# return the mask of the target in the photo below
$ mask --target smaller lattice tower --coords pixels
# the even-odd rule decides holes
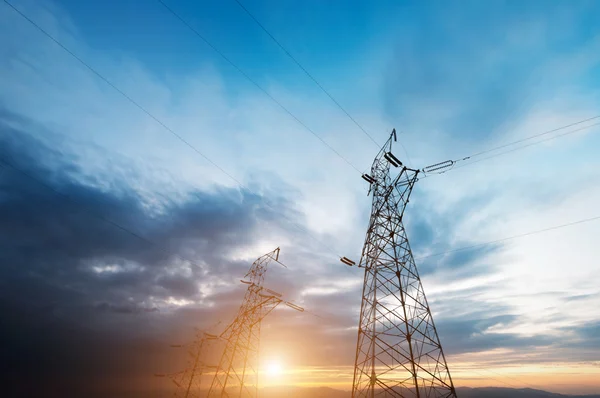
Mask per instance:
[[[278,305],[283,302],[280,294],[263,286],[267,266],[273,261],[280,264],[279,259],[280,248],[278,248],[258,258],[252,265],[249,271],[241,282],[248,285],[244,299],[235,319],[219,337],[226,343],[209,390],[208,397],[257,397],[258,391],[258,377],[259,355],[261,321]],[[302,312],[302,308],[288,302],[283,303],[289,307]]]
[[[204,331],[199,331],[196,336],[195,340],[191,344],[185,345],[171,345],[171,348],[186,349],[189,359],[185,370],[179,372],[168,374],[156,374],[157,377],[165,377],[171,380],[176,387],[176,389],[173,396],[179,398],[203,398],[206,390],[201,389],[201,383],[203,374],[208,370],[217,368],[204,363],[208,346],[220,337],[210,334]]]

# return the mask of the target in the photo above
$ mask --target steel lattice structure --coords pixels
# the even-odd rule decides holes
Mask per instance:
[[[162,374],[156,376],[167,377],[177,386],[173,397],[182,398],[204,398],[204,393],[201,389],[201,384],[202,376],[205,370],[216,367],[207,365],[204,361],[207,345],[218,339],[218,336],[207,333],[203,331],[199,331],[193,343],[188,346],[176,345],[172,345],[173,348],[188,348],[187,352],[189,356],[188,365],[184,371],[172,374]]]
[[[364,397],[407,397],[428,398],[457,397],[411,250],[403,223],[403,214],[418,175],[419,171],[405,167],[392,153],[392,142],[396,140],[395,130],[374,160],[370,175],[362,175],[370,184],[370,192],[373,196],[371,215],[359,266],[365,269],[361,309],[356,350],[355,365],[352,394],[353,398]],[[390,173],[392,166],[400,171],[394,179]],[[355,264],[344,257],[343,262],[349,265]]]
[[[220,336],[225,342],[225,347],[220,360],[209,391],[209,397],[256,397],[258,393],[258,370],[261,321],[278,305],[283,301],[280,294],[262,286],[268,264],[272,261],[278,262],[280,249],[278,248],[257,259],[246,276],[250,281],[242,280],[248,287],[242,304],[236,318]],[[284,303],[288,306],[300,312],[304,309],[288,302]]]

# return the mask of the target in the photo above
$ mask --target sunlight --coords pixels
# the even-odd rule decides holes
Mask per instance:
[[[270,377],[274,377],[278,376],[282,374],[282,366],[280,362],[278,361],[269,361],[271,362],[267,363],[266,370],[266,374]]]

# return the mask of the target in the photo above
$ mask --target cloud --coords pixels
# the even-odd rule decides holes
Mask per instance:
[[[215,313],[192,321],[176,316],[170,326],[161,317],[168,313],[176,314],[180,305],[202,308],[205,298],[218,299],[217,291],[227,292],[233,278],[244,273],[252,260],[236,260],[227,255],[232,250],[254,245],[266,236],[255,234],[261,223],[272,223],[277,216],[263,198],[239,189],[217,188],[210,192],[194,191],[186,201],[161,203],[162,211],[155,215],[144,206],[146,199],[129,188],[127,179],[108,181],[109,190],[102,184],[89,185],[73,157],[50,147],[29,133],[24,119],[5,113],[6,117],[0,125],[0,159],[6,163],[0,176],[1,295],[0,300],[3,310],[2,355],[11,365],[11,374],[18,378],[33,374],[40,382],[39,387],[53,385],[59,392],[75,379],[77,388],[92,387],[105,377],[118,378],[119,374],[150,374],[159,364],[159,359],[144,365],[144,360],[169,344],[163,339],[166,329],[197,326],[214,320]],[[239,298],[231,297],[221,301],[218,310],[226,312],[239,304]],[[293,205],[281,197],[276,199],[279,207],[293,215]],[[25,129],[11,127],[8,122],[18,119]],[[14,385],[27,385],[26,380],[19,379]],[[134,233],[125,232],[119,225]]]
[[[595,360],[596,351],[600,344],[600,321],[591,321],[582,323],[569,327],[563,328],[567,333],[566,342],[558,343],[560,347],[571,351],[570,353],[575,359],[582,360]]]
[[[554,337],[541,335],[531,336],[525,336],[513,333],[497,332],[505,327],[518,321],[518,317],[514,315],[501,315],[469,314],[458,319],[440,318],[436,324],[444,344],[445,352],[450,355],[457,354],[463,354],[502,349],[525,351],[539,347],[546,347],[554,341]],[[491,314],[496,314],[497,308],[489,308]],[[492,331],[493,327],[497,329]]]
[[[63,9],[21,1],[27,14],[252,191],[242,188],[138,110],[5,7],[0,8],[0,43],[10,60],[0,65],[6,84],[0,95],[0,154],[37,179],[38,183],[8,167],[0,174],[1,301],[7,321],[5,351],[17,364],[12,373],[23,378],[33,357],[31,346],[41,353],[34,373],[64,377],[52,359],[58,358],[86,384],[86,375],[98,374],[97,388],[126,374],[148,384],[148,376],[156,371],[182,368],[183,358],[165,349],[171,342],[190,340],[192,328],[231,320],[244,292],[235,284],[255,258],[279,244],[288,270],[274,266],[266,284],[308,309],[303,315],[279,308],[265,321],[263,350],[297,358],[300,364],[352,367],[363,273],[340,265],[338,255],[359,259],[371,203],[358,175],[266,98],[242,85],[204,53],[180,73],[166,76],[131,50],[104,48],[76,25]],[[595,129],[419,181],[405,217],[408,234],[444,346],[453,357],[470,356],[479,361],[489,348],[503,350],[501,361],[514,364],[526,357],[542,363],[541,351],[558,362],[598,356],[592,345],[584,357],[576,348],[595,328],[582,322],[598,316],[588,309],[598,307],[595,230],[592,224],[434,257],[427,256],[589,216],[599,199]],[[365,72],[350,85],[340,79],[340,98],[357,101],[360,118],[377,138],[391,125],[407,131],[399,136],[417,166],[501,144],[591,116],[599,107],[589,79],[598,64],[596,43],[579,21],[587,10],[529,6],[524,10],[476,4],[472,7],[426,6],[402,14],[405,23],[381,24],[386,47],[394,48],[393,58],[352,53]],[[286,90],[288,81],[269,81],[265,87],[359,168],[368,167],[374,152],[334,106],[305,89]],[[349,66],[330,59],[323,63],[337,72]],[[113,220],[138,234],[142,240],[110,224]],[[387,63],[387,74],[373,73]],[[568,336],[563,347],[552,343]],[[318,353],[308,350],[319,341]]]
[[[585,31],[587,25],[574,23],[583,13],[589,12],[583,4],[573,7],[561,4],[541,8],[533,3],[525,7],[499,3],[487,8],[476,2],[470,2],[468,7],[449,4],[419,12],[407,23],[396,29],[404,34],[397,36],[394,57],[388,73],[388,103],[394,111],[404,104],[412,102],[421,105],[429,103],[432,111],[440,106],[431,116],[437,122],[446,118],[446,127],[454,135],[468,136],[470,141],[477,137],[486,138],[510,118],[516,121],[528,112],[528,105],[536,101],[555,83],[543,79],[549,74],[561,73],[556,67],[583,49],[592,50],[595,37]],[[547,61],[558,56],[552,64]],[[563,47],[567,42],[572,47]]]

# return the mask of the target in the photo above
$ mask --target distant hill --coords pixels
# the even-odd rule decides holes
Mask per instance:
[[[530,389],[518,389],[489,387],[487,388],[457,388],[458,398],[600,398],[600,394],[594,395],[567,395],[552,393],[540,390]],[[293,387],[283,386],[281,387],[271,387],[260,389],[259,398],[350,398],[350,392],[326,387]],[[111,394],[109,398],[160,398],[171,397],[173,393],[153,391],[147,391],[144,393],[140,392],[136,393],[121,393]],[[107,398],[107,394],[88,394],[82,395],[75,393],[69,397],[77,398],[79,397],[92,398]],[[44,397],[60,398],[65,397],[51,394]],[[19,395],[10,398],[25,398],[25,395]]]
[[[459,398],[568,398],[600,398],[600,395],[566,395],[548,392],[541,390],[527,388],[521,389],[490,387],[484,388],[457,388],[457,394]]]
[[[600,395],[565,395],[527,388],[523,389],[502,388],[496,387],[488,387],[484,388],[457,388],[457,394],[459,398],[568,398],[600,398]]]
[[[600,398],[600,395],[565,395],[527,388],[523,389],[501,388],[490,387],[486,388],[457,388],[457,392],[458,398]],[[260,394],[260,398],[350,398],[350,392],[326,387],[287,387],[273,387],[261,389]]]
[[[490,387],[488,388],[457,388],[457,394],[459,398],[600,398],[600,395],[565,395],[527,388],[523,389],[499,388]],[[262,389],[260,394],[261,398],[350,398],[350,392],[324,387],[315,388],[301,387],[275,387]]]

